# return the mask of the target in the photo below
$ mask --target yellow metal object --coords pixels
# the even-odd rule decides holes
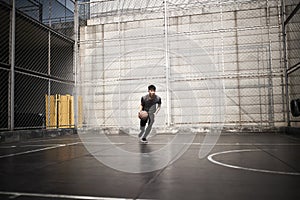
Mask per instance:
[[[57,94],[55,95],[45,95],[46,105],[46,127],[47,129],[56,128],[75,128],[74,97],[70,95],[61,95]],[[82,106],[82,97],[78,97],[78,127],[82,127],[82,111],[83,113]]]
[[[78,116],[77,114],[78,120],[77,118],[78,122],[78,128],[82,128],[83,122],[83,109],[82,98],[80,95],[78,98]]]
[[[46,105],[46,127],[49,128],[56,128],[57,126],[57,105],[56,96],[52,95],[51,96],[45,95]]]

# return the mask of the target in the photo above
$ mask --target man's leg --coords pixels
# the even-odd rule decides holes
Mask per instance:
[[[138,136],[140,139],[142,137],[145,131],[145,126],[140,126],[140,132]]]
[[[140,123],[140,132],[138,136],[140,139],[142,137],[145,131],[145,127],[147,122],[147,120],[142,120],[141,118]]]
[[[154,122],[154,114],[153,113],[149,113],[149,117],[148,126],[147,127],[144,135],[143,138],[147,138],[148,134],[149,135],[152,128],[152,126]]]

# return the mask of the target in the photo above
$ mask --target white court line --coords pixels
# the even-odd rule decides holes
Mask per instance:
[[[74,145],[78,144],[77,141],[76,143],[64,144],[59,144],[54,146],[48,147],[37,149],[27,151],[16,153],[4,155],[0,156],[0,159],[3,158],[11,157],[21,155],[32,153],[48,150],[62,147]]]
[[[190,144],[193,145],[206,145],[223,146],[255,146],[300,146],[300,143],[268,143],[216,143],[218,144],[210,143],[194,143],[196,142]],[[148,144],[169,144],[167,143],[153,143],[150,141],[148,141]],[[175,144],[189,144],[191,143],[172,143]]]
[[[205,145],[224,146],[268,146],[300,146],[300,143],[219,143],[215,144],[211,143],[203,143],[195,142],[193,143],[172,143],[174,144],[183,145],[181,144],[190,145]],[[15,146],[16,145],[10,146],[0,146],[0,149],[14,148],[19,147],[31,147],[54,146],[52,145],[56,146],[59,144],[27,144],[29,145],[23,144],[25,145],[21,145]],[[73,144],[93,144],[97,145],[108,144],[118,145],[133,144],[133,142],[127,142],[129,143],[121,142],[117,143],[117,142],[106,143],[102,142],[77,142]],[[165,142],[151,142],[151,139],[148,143],[148,144],[159,145],[166,145],[171,143]],[[140,142],[136,142],[137,144]]]
[[[31,147],[45,147],[49,146],[47,147],[62,145],[69,146],[69,144],[71,145],[78,144],[81,142],[77,142],[75,143],[71,143],[67,144],[69,143],[65,144],[64,143],[60,144],[59,143],[53,144],[35,144],[21,145],[15,147],[18,147],[22,148]]]
[[[11,146],[0,146],[0,149],[5,149],[12,148],[16,148],[18,146],[13,145]]]
[[[0,191],[1,196],[2,195],[6,195],[17,196],[17,197],[21,196],[34,197],[51,198],[59,198],[72,199],[89,200],[127,200],[130,198],[118,198],[104,197],[88,196],[74,195],[70,195],[52,194],[32,193],[16,192],[8,192]]]
[[[300,146],[300,143],[261,143],[216,143],[218,144],[210,143],[202,143],[195,142],[191,143],[171,143],[173,144],[172,145],[176,144],[177,145],[203,145],[226,146],[254,146],[252,145],[259,146]],[[114,142],[104,142],[106,143],[100,142],[79,142],[79,143],[95,145],[102,144],[116,144],[123,145],[128,144],[132,144],[135,142],[129,141],[131,142],[122,142],[118,143]],[[156,145],[166,145],[171,144],[170,142],[151,142],[151,140],[148,140],[148,144],[151,145],[151,144]],[[139,141],[135,143],[138,144],[139,144]]]
[[[213,157],[217,155],[232,153],[247,152],[249,152],[262,151],[258,149],[244,149],[242,150],[234,150],[219,152],[212,154],[207,157],[209,161],[210,161],[215,164],[230,168],[244,170],[258,172],[271,173],[275,174],[288,175],[294,175],[299,176],[300,174],[300,173],[296,172],[287,172],[279,171],[267,170],[252,168],[242,167],[240,166],[227,164],[214,160]]]
[[[254,145],[261,146],[261,145],[268,146],[300,146],[300,144],[296,143],[291,143],[293,144],[287,143],[274,143],[270,144],[266,143],[220,143],[216,144],[204,143],[174,143],[171,145],[183,145],[181,144],[190,145],[205,145],[224,146],[250,146]],[[5,155],[0,156],[0,159],[3,158],[11,157],[21,155],[38,152],[42,151],[49,150],[61,147],[74,145],[81,144],[83,143],[81,142],[74,142],[76,143],[62,144],[53,144],[54,146],[47,147],[38,149],[32,150],[16,153]],[[127,143],[105,143],[91,142],[87,142],[83,144],[97,145],[101,145],[110,144],[119,145],[132,144],[131,142]],[[3,148],[7,148],[26,147],[45,146],[50,146],[47,144],[43,145],[31,145],[11,146],[1,146],[0,149]],[[152,145],[150,144],[157,145],[166,145],[170,143],[161,143],[153,142],[152,144],[151,140],[148,145]],[[211,157],[215,155],[213,154],[212,153]],[[218,154],[222,154],[222,151],[221,153]]]

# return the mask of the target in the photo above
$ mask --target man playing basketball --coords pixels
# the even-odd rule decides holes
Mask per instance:
[[[148,118],[144,119],[140,118],[140,130],[139,137],[142,143],[147,143],[147,137],[149,134],[152,128],[152,126],[154,122],[155,115],[159,112],[161,105],[161,98],[155,94],[156,90],[156,87],[153,85],[149,85],[148,88],[148,94],[142,97],[141,99],[141,103],[139,108],[139,112],[143,111],[147,111],[148,113]],[[147,121],[148,123],[148,125],[146,129],[145,128]],[[156,105],[157,103],[157,107]]]

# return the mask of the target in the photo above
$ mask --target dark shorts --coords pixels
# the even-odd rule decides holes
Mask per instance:
[[[145,127],[149,119],[149,116],[148,118],[144,120],[142,118],[140,121],[140,126],[144,127],[144,125]]]

